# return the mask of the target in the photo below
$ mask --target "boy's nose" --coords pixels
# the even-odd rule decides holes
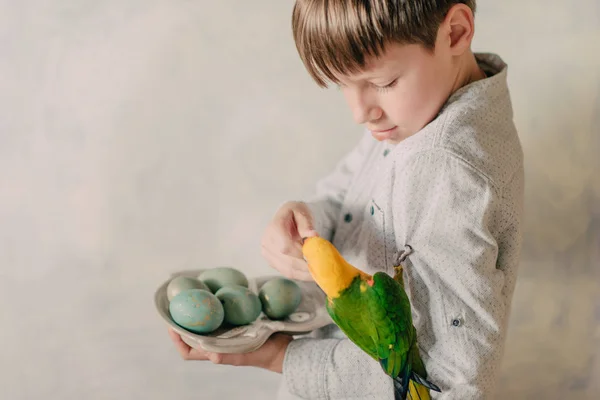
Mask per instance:
[[[382,108],[375,106],[370,106],[357,104],[354,108],[353,113],[354,119],[357,124],[364,124],[368,122],[372,122],[377,120],[381,118],[383,113]]]
[[[344,87],[344,95],[352,113],[354,119],[357,124],[363,124],[375,121],[379,119],[383,116],[383,110],[377,106],[377,102],[366,93],[363,90],[352,87]]]

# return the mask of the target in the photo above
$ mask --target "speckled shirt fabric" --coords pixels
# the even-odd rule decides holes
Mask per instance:
[[[309,201],[320,235],[329,238],[349,262],[369,273],[385,271],[391,275],[397,255],[408,243],[414,250],[405,263],[404,279],[411,302],[420,351],[431,379],[444,393],[432,392],[432,399],[492,399],[502,358],[511,303],[519,261],[524,180],[522,148],[514,125],[505,63],[495,54],[475,54],[488,77],[465,86],[452,95],[434,120],[418,133],[396,145],[377,142],[367,132],[354,150],[345,157],[331,174],[318,183],[316,196]],[[332,325],[292,342],[286,353],[279,399],[393,399],[392,382],[383,372],[379,364],[364,353]]]

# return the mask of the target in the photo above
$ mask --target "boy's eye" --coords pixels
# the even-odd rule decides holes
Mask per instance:
[[[399,79],[394,79],[394,80],[387,84],[382,86],[376,85],[375,86],[378,91],[385,91],[395,86],[398,80]]]

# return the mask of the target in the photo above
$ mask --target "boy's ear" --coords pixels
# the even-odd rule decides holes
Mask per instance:
[[[439,34],[444,35],[443,40],[448,47],[452,55],[460,55],[470,49],[474,33],[474,16],[470,7],[461,3],[451,7],[440,27]]]

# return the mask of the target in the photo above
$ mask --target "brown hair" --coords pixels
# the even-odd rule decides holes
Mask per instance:
[[[292,26],[295,43],[303,63],[314,80],[322,87],[327,87],[327,80],[337,82],[335,74],[357,73],[365,67],[365,59],[369,56],[377,57],[381,55],[386,43],[420,44],[429,49],[434,49],[438,29],[446,14],[453,5],[461,3],[468,5],[475,12],[476,0],[297,0],[293,9]]]

